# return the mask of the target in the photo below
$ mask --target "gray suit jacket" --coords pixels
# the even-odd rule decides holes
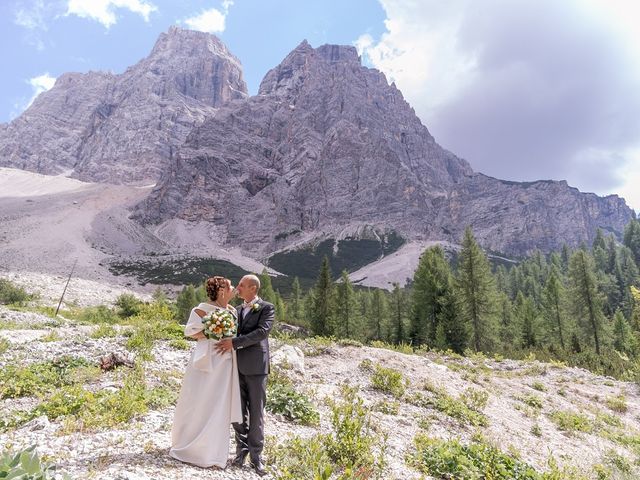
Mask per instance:
[[[268,336],[273,324],[275,317],[275,309],[273,304],[260,299],[257,303],[261,306],[257,311],[249,310],[246,316],[243,316],[242,307],[238,308],[238,327],[237,336],[232,340],[233,346],[237,353],[238,370],[241,375],[261,375],[268,374],[270,370]]]

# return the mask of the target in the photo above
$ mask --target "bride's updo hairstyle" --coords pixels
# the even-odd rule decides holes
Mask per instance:
[[[230,285],[230,280],[224,277],[219,276],[215,276],[207,279],[205,284],[206,288],[206,292],[208,297],[211,301],[216,301],[218,297],[218,291],[222,288],[224,288]]]

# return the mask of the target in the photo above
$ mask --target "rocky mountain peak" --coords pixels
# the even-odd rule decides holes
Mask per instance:
[[[97,72],[62,74],[52,89],[39,96],[30,108],[0,131],[0,165],[49,174],[65,173],[83,180],[113,183],[155,184],[174,150],[181,145],[190,131],[228,101],[248,97],[240,62],[217,37],[209,34],[173,27],[160,35],[150,55],[120,74]]]

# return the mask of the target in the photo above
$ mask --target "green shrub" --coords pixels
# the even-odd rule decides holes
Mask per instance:
[[[0,398],[13,398],[39,395],[74,382],[74,370],[91,365],[88,361],[80,357],[65,355],[48,362],[40,362],[24,366],[8,365],[0,371]]]
[[[481,479],[488,478],[494,480],[529,479],[533,480],[539,478],[534,469],[518,459],[503,453],[494,447],[484,442],[464,445],[457,440],[442,440],[431,438],[424,434],[419,433],[414,439],[415,453],[409,455],[408,462],[414,467],[423,473],[439,478]]]
[[[298,480],[302,479],[329,480],[335,468],[323,444],[323,437],[316,436],[306,439],[295,437],[281,444],[271,448],[267,442],[266,455],[269,459],[268,464],[272,465],[273,475],[276,480]]]
[[[115,305],[117,308],[117,315],[122,318],[127,318],[136,315],[140,312],[143,302],[134,295],[125,293],[120,295],[115,301]]]
[[[272,413],[282,415],[290,421],[307,425],[315,425],[319,424],[319,414],[309,399],[304,395],[296,391],[292,382],[276,371],[272,374],[268,384],[268,389],[266,409]]]
[[[170,340],[169,345],[173,348],[177,350],[189,350],[191,347],[192,343],[189,341],[185,339],[174,339]]]
[[[449,479],[482,480],[587,480],[588,477],[571,468],[560,469],[552,457],[548,463],[549,469],[545,472],[539,472],[516,456],[507,454],[482,440],[465,445],[461,444],[458,440],[442,440],[428,437],[426,434],[420,433],[414,438],[415,451],[407,455],[407,462],[421,472],[436,478]]]
[[[376,348],[385,349],[401,353],[408,354],[414,354],[414,350],[412,346],[408,344],[403,343],[397,344],[393,344],[385,342],[379,340],[375,340],[370,343],[371,347]]]
[[[267,454],[274,478],[281,480],[311,479],[316,480],[358,480],[381,479],[385,465],[384,444],[374,435],[374,426],[354,387],[343,386],[340,401],[329,401],[332,412],[332,431],[328,434],[316,436],[310,439],[295,437],[278,446],[267,448]]]
[[[35,446],[30,447],[17,453],[7,452],[3,452],[0,456],[0,478],[4,479],[27,480],[50,480],[54,479],[56,467],[42,462],[35,450]],[[69,475],[63,474],[62,479],[70,479]]]
[[[544,384],[540,382],[536,381],[531,385],[532,388],[539,391],[544,392],[546,391],[546,388]]]
[[[584,415],[566,411],[554,411],[549,414],[549,418],[555,423],[560,430],[570,432],[577,432],[575,431],[590,433],[593,429],[593,425],[589,417]]]
[[[104,305],[97,305],[99,306],[87,307],[81,310],[77,315],[77,320],[82,323],[89,324],[116,324],[119,320],[118,315],[111,309]]]
[[[96,329],[93,330],[91,334],[90,333],[91,338],[97,339],[102,338],[111,338],[117,336],[117,332],[115,328],[111,325],[107,324],[99,324]]]
[[[489,394],[484,390],[475,389],[471,388],[467,388],[461,396],[461,398],[467,407],[468,407],[472,410],[479,412],[485,408],[488,401]]]
[[[337,402],[329,401],[332,413],[332,433],[326,437],[324,441],[326,450],[330,458],[338,467],[342,473],[341,478],[379,478],[385,466],[384,447],[376,436],[368,412],[359,396],[356,388],[344,385],[342,389],[341,400]]]
[[[10,347],[11,343],[3,337],[0,337],[0,355],[6,352]]]
[[[382,400],[373,406],[373,410],[389,415],[398,415],[399,411],[399,402],[393,401]]]
[[[9,280],[0,278],[0,304],[17,304],[21,305],[25,303],[33,297],[27,293],[23,288],[16,285]]]
[[[424,407],[431,407],[465,424],[476,426],[484,426],[488,425],[488,418],[479,410],[483,409],[486,404],[488,397],[488,393],[478,390],[468,389],[457,399],[449,395],[445,389],[427,382],[423,387],[434,395],[431,397],[426,397],[418,392],[412,396],[409,400],[413,404]],[[475,393],[471,393],[471,398],[466,398],[470,391]]]
[[[402,373],[394,369],[383,367],[377,364],[371,378],[373,387],[375,389],[391,395],[397,398],[399,398],[403,396],[407,386],[407,382],[403,376]]]
[[[613,397],[608,397],[605,401],[608,408],[614,411],[622,413],[626,412],[628,410],[625,394],[621,394]]]
[[[519,400],[533,408],[540,409],[543,407],[543,399],[538,396],[534,394],[527,394],[524,396],[519,398]]]
[[[363,371],[368,373],[372,373],[374,370],[374,365],[373,363],[370,359],[366,358],[361,361],[359,365],[359,369]]]

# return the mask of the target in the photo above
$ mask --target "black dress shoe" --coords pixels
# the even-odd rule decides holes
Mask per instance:
[[[243,465],[245,461],[247,455],[244,453],[240,453],[232,460],[231,464],[232,466],[241,468]]]
[[[261,476],[261,477],[266,475],[267,473],[264,463],[260,460],[254,461],[252,460],[250,465],[252,469],[256,472],[257,475]]]

